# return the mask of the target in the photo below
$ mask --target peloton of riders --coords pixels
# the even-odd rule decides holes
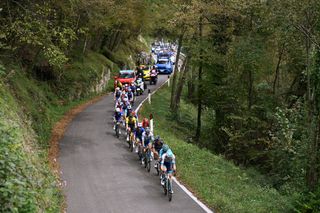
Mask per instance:
[[[135,91],[134,84],[126,85],[122,85],[118,84],[114,92],[115,110],[113,118],[114,122],[114,130],[116,123],[121,123],[125,126],[127,135],[126,136],[128,142],[130,136],[134,142],[136,149],[136,153],[138,153],[141,164],[144,164],[144,159],[147,148],[151,150],[152,155],[156,161],[155,168],[160,170],[160,174],[161,184],[164,185],[164,174],[167,173],[170,179],[176,170],[175,157],[172,151],[166,143],[158,136],[154,137],[154,136],[150,128],[150,124],[148,119],[144,118],[140,124],[138,121],[138,117],[135,112],[132,108],[133,103],[134,105]]]

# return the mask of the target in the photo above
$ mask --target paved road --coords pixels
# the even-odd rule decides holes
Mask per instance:
[[[154,168],[149,174],[139,163],[137,155],[130,152],[123,136],[118,139],[114,136],[114,132],[112,127],[113,99],[111,96],[107,96],[101,101],[89,107],[77,116],[69,126],[64,137],[60,142],[60,152],[59,161],[61,165],[62,175],[62,179],[67,181],[67,185],[64,192],[67,200],[67,213],[116,213],[145,212],[160,213],[181,212],[185,213],[204,212],[201,208],[176,185],[174,185],[174,194],[172,202],[169,202],[167,198],[163,195],[163,191],[159,184],[159,179],[155,174]],[[160,76],[158,86],[167,79],[167,76]],[[140,96],[136,104],[137,106],[144,97]],[[152,92],[156,87],[148,85]]]

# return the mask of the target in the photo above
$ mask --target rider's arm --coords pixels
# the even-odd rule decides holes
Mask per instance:
[[[164,163],[165,155],[167,154],[162,155],[164,156],[160,156],[160,160],[161,170],[164,171],[165,170]]]
[[[142,137],[142,144],[144,147],[145,136],[145,132],[143,132]]]
[[[128,129],[129,117],[127,117],[126,120],[126,129]]]
[[[137,128],[137,120],[138,119],[134,118],[135,120],[134,124],[135,122],[135,128]]]

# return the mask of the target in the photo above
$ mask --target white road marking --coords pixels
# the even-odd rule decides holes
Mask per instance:
[[[210,209],[203,203],[200,200],[194,196],[192,192],[191,192],[184,186],[174,177],[173,179],[182,190],[193,200],[207,213],[213,213],[215,212]],[[161,86],[154,90],[151,94],[151,97],[154,94],[167,83],[170,79],[169,77]],[[148,95],[138,106],[135,111],[137,115],[141,107],[144,103],[147,99],[148,101]]]

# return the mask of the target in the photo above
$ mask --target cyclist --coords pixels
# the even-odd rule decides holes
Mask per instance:
[[[128,90],[128,91],[127,95],[130,103],[133,105],[134,101],[134,94],[131,89],[130,87]]]
[[[128,100],[128,98],[124,98],[122,102],[122,109],[124,114],[123,114],[125,118],[129,115],[128,110],[132,109],[131,108],[131,106]]]
[[[126,119],[126,127],[128,135],[127,136],[127,141],[129,141],[129,136],[130,138],[131,133],[135,133],[135,132],[137,125],[137,121],[136,119],[132,114],[131,112],[128,117]],[[133,134],[133,139],[131,140],[134,140],[135,136],[135,134]]]
[[[125,90],[122,90],[121,97],[121,101],[123,102],[125,98],[129,98],[127,96],[127,94]]]
[[[120,108],[116,108],[116,110],[114,114],[114,125],[113,129],[115,130],[116,123],[121,121],[122,116],[121,109]],[[119,128],[119,134],[121,134],[121,130]]]
[[[172,149],[169,149],[168,145],[164,144],[162,150],[164,149],[168,150],[161,156],[161,160],[160,162],[162,174],[161,177],[161,185],[164,185],[164,174],[167,173],[170,179],[172,178],[172,174],[176,171],[175,156],[171,150]],[[173,191],[170,192],[173,193]]]
[[[154,139],[153,133],[151,132],[149,127],[148,127],[144,129],[146,130],[145,131],[142,136],[142,143],[143,153],[145,154],[148,148],[151,150],[152,148],[152,143]],[[142,159],[142,165],[144,162],[144,156]]]
[[[156,160],[157,159],[159,158],[159,153],[162,148],[164,143],[162,139],[161,139],[159,135],[157,135],[154,140],[153,147],[153,152]]]
[[[135,95],[136,93],[136,86],[134,82],[133,82],[130,84],[130,88]]]
[[[164,143],[163,140],[159,137],[161,136],[156,136],[154,140],[153,146],[153,150],[151,151],[153,151],[155,160],[159,160],[160,161],[159,153],[162,148]],[[158,168],[158,166],[160,163],[159,161],[158,163],[156,162],[154,166],[156,168]]]
[[[138,123],[138,126],[135,132],[136,144],[138,144],[138,146],[135,146],[139,149],[137,150],[136,148],[136,153],[139,152],[139,157],[140,161],[142,159],[141,152],[140,147],[141,149],[142,138],[143,134],[145,131],[146,130],[142,127],[142,123]]]
[[[136,119],[138,122],[138,116],[134,110],[133,109],[132,114]],[[142,123],[141,124],[142,126]]]
[[[114,93],[114,99],[115,101],[119,99],[121,95],[121,92],[119,87],[117,87]]]

